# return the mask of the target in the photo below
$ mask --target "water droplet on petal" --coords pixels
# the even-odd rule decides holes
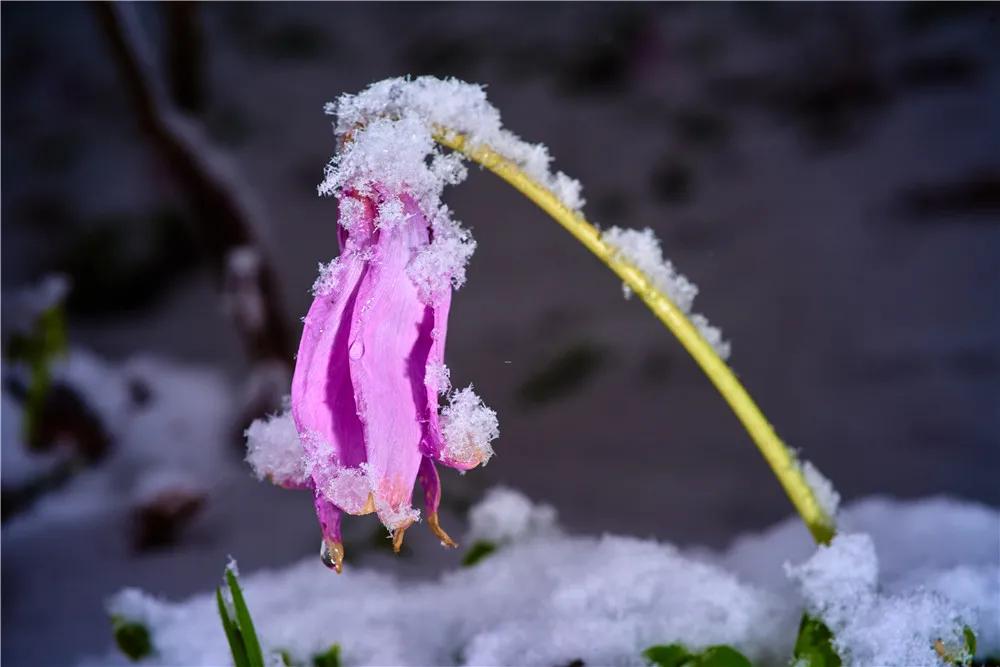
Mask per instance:
[[[351,345],[349,350],[349,354],[351,359],[357,360],[361,359],[364,354],[364,343],[360,340],[355,340]]]

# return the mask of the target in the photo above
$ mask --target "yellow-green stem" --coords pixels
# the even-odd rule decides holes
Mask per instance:
[[[749,433],[817,542],[827,544],[835,532],[834,519],[825,512],[803,475],[802,469],[795,455],[779,438],[756,404],[728,366],[675,303],[654,285],[645,274],[619,255],[614,248],[602,240],[600,232],[580,214],[568,208],[548,189],[530,177],[512,161],[485,145],[471,145],[462,134],[439,127],[434,136],[436,141],[463,154],[494,173],[518,190],[551,216],[604,263],[635,293],[678,339],[714,384]]]

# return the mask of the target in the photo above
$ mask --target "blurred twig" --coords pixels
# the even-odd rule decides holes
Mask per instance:
[[[263,251],[258,235],[257,213],[239,178],[206,141],[194,123],[177,111],[167,96],[144,51],[145,44],[129,3],[98,2],[93,5],[111,51],[142,124],[177,181],[185,188],[203,221],[200,227],[212,259],[220,273],[226,306],[243,340],[248,356],[255,362],[277,362],[287,368],[290,364],[290,341],[275,272]]]
[[[166,47],[168,66],[168,77],[173,100],[183,110],[189,112],[199,112],[204,108],[206,96],[205,84],[201,66],[204,45],[201,27],[198,16],[201,6],[199,2],[165,2],[169,38]]]

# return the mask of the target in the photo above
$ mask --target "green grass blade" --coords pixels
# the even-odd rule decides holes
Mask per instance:
[[[228,609],[223,598],[221,586],[216,589],[216,595],[219,613],[222,623],[233,658],[235,667],[250,667],[249,661],[247,657],[242,638],[238,630],[229,615]]]
[[[251,617],[235,574],[231,568],[227,568],[225,575],[232,595],[234,609],[236,614],[236,619],[247,655],[249,667],[264,667],[263,655],[254,627]]]

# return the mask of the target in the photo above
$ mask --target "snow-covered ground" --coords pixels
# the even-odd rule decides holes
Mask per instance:
[[[843,534],[814,554],[798,519],[790,519],[763,533],[743,537],[725,552],[692,554],[665,543],[611,535],[574,537],[559,530],[552,507],[536,506],[513,490],[496,488],[472,510],[469,539],[489,539],[501,544],[500,549],[471,568],[454,570],[431,580],[405,581],[391,574],[350,568],[338,577],[312,558],[282,570],[259,572],[243,578],[244,591],[266,654],[284,652],[300,665],[338,642],[346,665],[567,665],[581,659],[585,665],[644,665],[640,651],[654,644],[682,643],[694,650],[721,643],[735,646],[759,665],[787,665],[803,608],[820,617],[833,629],[846,666],[896,665],[937,667],[941,664],[932,644],[960,645],[964,623],[977,630],[981,655],[1000,652],[1000,586],[996,546],[984,538],[1000,523],[1000,513],[982,506],[939,499],[905,503],[876,498],[855,502],[842,513]],[[146,665],[221,665],[230,659],[213,592],[184,601],[166,601],[130,588],[111,601],[110,612],[149,626],[156,651]],[[124,658],[110,655],[86,665],[126,664]]]

